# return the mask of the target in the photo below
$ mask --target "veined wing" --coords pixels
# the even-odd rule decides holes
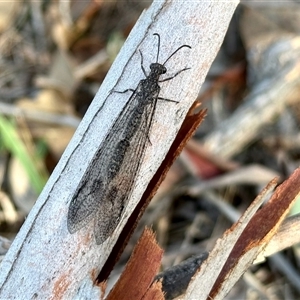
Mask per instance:
[[[113,209],[117,209],[113,205],[109,206],[109,199],[116,198],[111,195],[115,195],[113,189],[109,189],[110,184],[108,167],[109,168],[117,146],[124,138],[127,129],[126,124],[133,115],[141,99],[137,97],[137,93],[135,91],[131,96],[120,116],[112,128],[111,132],[104,141],[102,145],[97,151],[81,181],[75,194],[70,204],[68,214],[68,229],[70,233],[73,233],[84,227],[95,217],[96,212],[99,216],[99,207],[103,207],[100,210],[105,210],[111,213]],[[130,142],[130,150],[135,142]],[[134,160],[139,160],[137,155]],[[121,168],[122,162],[120,162],[119,169]],[[145,127],[142,131],[145,133]],[[103,201],[107,201],[104,205]],[[118,197],[117,198],[113,201],[117,201]],[[104,223],[108,221],[103,220]],[[124,156],[122,160],[124,162]],[[119,211],[122,208],[118,208]],[[102,199],[107,198],[107,200]]]
[[[132,136],[130,143],[125,153],[123,163],[121,164],[119,172],[109,184],[107,194],[103,197],[99,206],[98,206],[94,229],[95,233],[96,243],[99,244],[103,243],[113,232],[116,228],[127,205],[138,174],[139,172],[149,138],[149,132],[151,128],[153,117],[155,111],[157,100],[158,92],[157,92],[154,99],[149,100],[144,108],[139,125],[139,127]],[[132,115],[133,117],[141,107],[137,107],[135,112]]]

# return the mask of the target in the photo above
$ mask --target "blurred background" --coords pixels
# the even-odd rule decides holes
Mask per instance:
[[[145,225],[151,225],[156,233],[158,242],[164,250],[163,269],[175,265],[189,257],[210,250],[221,235],[251,203],[262,188],[277,175],[284,181],[300,164],[300,1],[277,1],[242,1],[235,12],[222,46],[211,68],[196,100],[201,103],[201,108],[208,108],[207,117],[172,168],[157,194],[147,209],[112,276],[113,282],[121,271]],[[142,11],[150,5],[152,1],[49,1],[12,1],[0,3],[0,229],[1,241],[0,254],[4,255],[64,151],[122,45]],[[251,279],[241,279],[228,297],[230,299],[300,299],[300,247],[295,245],[279,254],[281,265],[275,257],[251,268]],[[299,214],[300,203],[293,207],[291,214]]]

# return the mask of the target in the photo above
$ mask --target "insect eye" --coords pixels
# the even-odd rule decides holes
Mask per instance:
[[[163,67],[162,72],[162,74],[165,74],[167,71],[166,67]]]

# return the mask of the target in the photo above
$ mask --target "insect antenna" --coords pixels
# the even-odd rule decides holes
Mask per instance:
[[[160,35],[157,33],[152,34],[155,35],[158,37],[158,48],[156,62],[157,63],[158,62],[160,47]]]
[[[163,64],[164,66],[166,64],[169,59],[173,56],[181,49],[186,47],[187,48],[191,49],[191,46],[187,45],[183,45],[181,46],[170,55]]]

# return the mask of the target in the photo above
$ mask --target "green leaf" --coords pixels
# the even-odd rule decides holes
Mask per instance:
[[[39,194],[42,190],[48,178],[48,175],[44,165],[43,161],[39,155],[34,154],[30,154],[18,134],[15,126],[13,122],[2,116],[0,116],[0,133],[1,141],[2,145],[16,157],[20,161],[24,168],[36,193]]]

